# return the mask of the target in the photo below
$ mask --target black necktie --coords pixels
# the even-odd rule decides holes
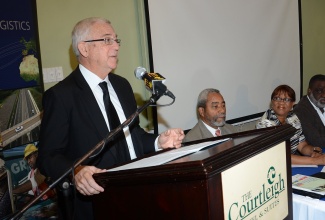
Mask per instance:
[[[110,99],[107,83],[105,81],[100,83],[99,84],[103,92],[103,99],[106,112],[110,128],[111,131],[120,125],[120,121],[117,113],[115,108]],[[118,163],[125,162],[129,160],[130,160],[130,156],[128,148],[123,130],[120,131],[113,140],[113,145],[116,145],[117,157]]]
[[[323,112],[324,114],[324,109],[323,108],[319,108],[322,114]]]

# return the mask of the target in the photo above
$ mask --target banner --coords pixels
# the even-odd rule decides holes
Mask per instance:
[[[41,102],[43,91],[43,83],[42,78],[37,23],[36,0],[26,0],[22,1],[16,0],[7,1],[1,5],[0,10],[0,133],[0,147],[4,147],[10,144],[10,147],[20,146],[25,143],[29,143],[38,140],[39,135],[40,114],[42,109]]]

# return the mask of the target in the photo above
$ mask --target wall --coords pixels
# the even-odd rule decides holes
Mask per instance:
[[[135,0],[95,0],[91,1],[85,0],[37,0],[37,10],[42,64],[42,68],[58,67],[62,66],[65,78],[77,66],[77,62],[71,47],[71,32],[75,24],[80,20],[87,17],[104,17],[110,20],[118,36],[122,40],[119,55],[119,63],[115,73],[128,79],[133,87],[138,105],[142,105],[143,101],[148,99],[149,95],[144,88],[143,82],[134,78],[134,69],[138,66],[148,67],[146,59],[147,44],[143,20],[144,11],[143,1]],[[146,118],[148,117],[145,112],[140,118],[142,126],[146,126],[148,122]],[[45,83],[45,89],[48,89],[56,83]]]
[[[145,90],[142,82],[134,78],[133,72],[136,66],[143,66],[148,69],[145,29],[143,22],[143,0],[95,0],[91,1],[81,0],[37,0],[37,4],[42,61],[43,68],[62,66],[65,77],[75,68],[77,64],[71,49],[71,40],[70,36],[72,28],[76,22],[83,18],[93,16],[102,16],[111,20],[122,41],[119,58],[119,66],[115,72],[127,78],[131,83],[135,93],[138,104],[141,105],[143,101],[148,99],[149,95]],[[325,55],[325,43],[324,45],[325,33],[325,0],[301,0],[302,8],[303,58],[303,86],[302,90],[305,95],[310,77],[316,73],[320,73],[325,74],[325,62],[323,62]],[[148,125],[147,117],[151,117],[146,115],[141,117],[141,126]],[[45,89],[50,88],[54,83],[45,84]]]
[[[302,6],[302,24],[303,46],[303,94],[306,94],[308,87],[308,83],[311,77],[316,74],[325,74],[325,61],[324,63],[325,55],[325,0],[301,0]]]

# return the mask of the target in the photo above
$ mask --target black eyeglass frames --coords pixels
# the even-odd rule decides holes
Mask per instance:
[[[98,39],[83,41],[84,42],[92,42],[101,41],[105,41],[103,42],[107,45],[111,45],[115,42],[119,44],[120,46],[121,40],[121,39],[108,38],[104,38],[102,39]]]

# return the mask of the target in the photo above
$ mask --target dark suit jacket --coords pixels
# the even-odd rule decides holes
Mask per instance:
[[[54,180],[61,176],[75,161],[84,155],[105,137],[108,133],[108,129],[97,102],[90,88],[78,68],[65,79],[45,92],[43,99],[43,104],[44,112],[41,127],[39,146],[38,166],[42,173]],[[109,73],[109,79],[118,97],[125,114],[126,118],[135,112],[137,107],[132,88],[126,79],[112,73]],[[139,120],[137,117],[129,127],[136,154],[139,157],[151,152],[155,152],[154,143],[157,136],[146,132],[139,126]],[[95,166],[101,168],[108,168],[122,162],[117,158],[115,146],[108,146],[98,156],[93,159],[89,159],[86,164]],[[78,196],[80,200],[89,203],[89,195],[87,198],[79,194]],[[78,215],[76,219],[80,219],[80,215],[84,219],[92,218],[84,214]],[[79,207],[76,212],[82,211],[83,208]]]
[[[304,96],[294,108],[293,110],[296,115],[297,115],[301,123],[303,132],[308,143],[314,146],[325,147],[325,127],[318,114],[306,96]]]

